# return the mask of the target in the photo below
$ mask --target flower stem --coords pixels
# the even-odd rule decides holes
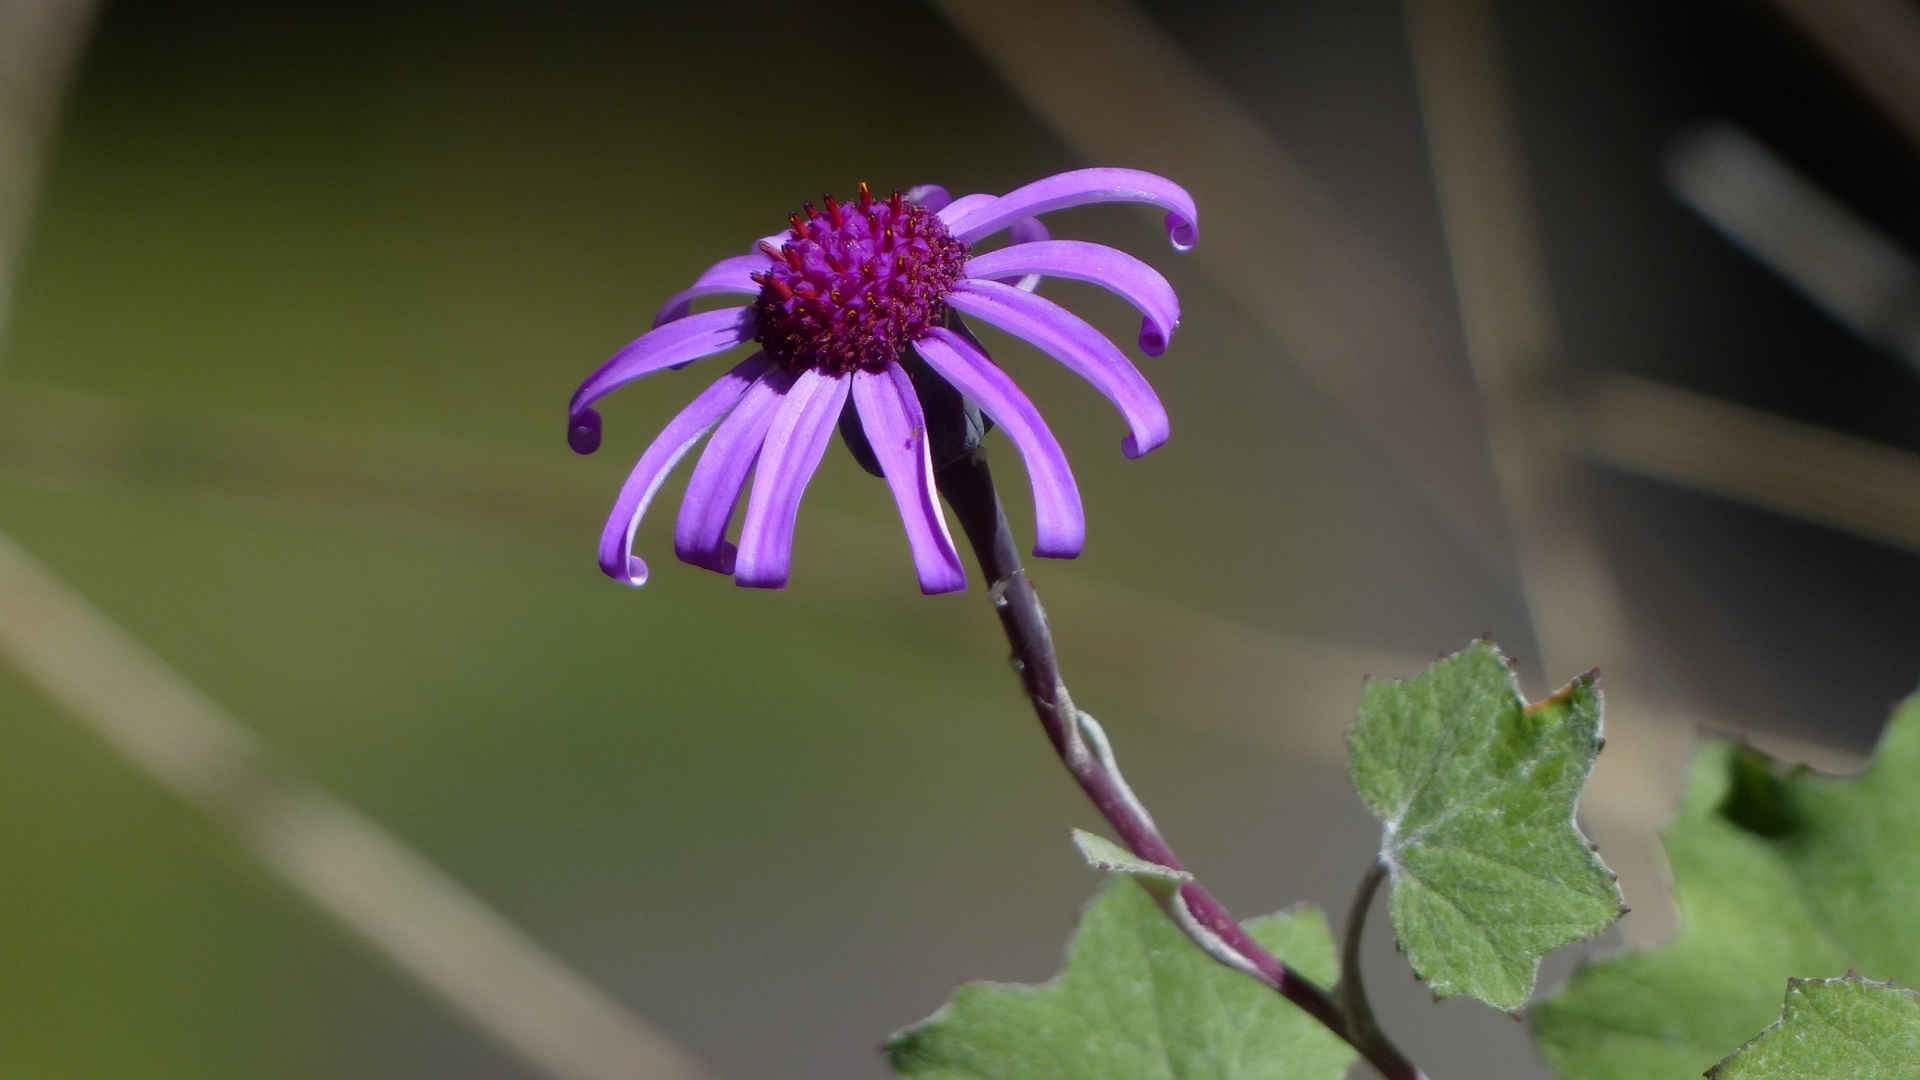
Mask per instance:
[[[977,448],[952,458],[936,470],[937,487],[959,519],[988,581],[988,591],[1013,651],[1013,663],[1048,738],[1071,775],[1118,834],[1122,843],[1140,858],[1175,869],[1184,869],[1121,775],[1098,724],[1074,706],[1060,674],[1047,620],[1004,517],[984,455]],[[1162,902],[1173,920],[1207,955],[1268,985],[1349,1043],[1388,1080],[1425,1080],[1424,1075],[1382,1038],[1356,1039],[1346,1014],[1326,990],[1295,972],[1253,940],[1203,887],[1190,879]]]

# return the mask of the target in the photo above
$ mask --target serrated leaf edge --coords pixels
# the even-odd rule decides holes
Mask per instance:
[[[1426,676],[1435,665],[1464,656],[1477,649],[1484,649],[1503,665],[1514,699],[1524,716],[1554,704],[1567,702],[1584,685],[1600,690],[1600,670],[1594,667],[1573,678],[1552,693],[1536,701],[1528,702],[1519,684],[1517,668],[1512,658],[1489,638],[1479,638],[1454,653],[1443,655],[1412,677],[1365,680],[1403,686]],[[1597,711],[1593,735],[1594,754],[1586,764],[1570,808],[1568,824],[1587,849],[1589,862],[1609,874],[1619,907],[1612,921],[1582,938],[1564,943],[1561,948],[1603,933],[1630,910],[1618,888],[1618,874],[1599,856],[1597,843],[1580,827],[1579,816],[1580,803],[1606,744],[1604,708]],[[1399,824],[1417,797],[1418,787],[1395,815],[1381,818],[1382,832],[1378,856],[1388,872],[1390,922],[1394,887],[1411,873],[1393,856],[1403,845],[1415,842],[1442,822],[1432,822],[1411,837],[1399,837]],[[1525,998],[1511,1006],[1487,1001],[1452,980],[1431,981],[1426,973],[1415,967],[1415,977],[1428,986],[1436,1001],[1452,997],[1469,997],[1517,1016],[1538,985],[1539,972],[1545,953],[1534,957],[1527,979],[1528,989]],[[1412,966],[1413,957],[1398,940],[1397,924],[1395,946]]]
[[[1708,1080],[1716,1080],[1725,1067],[1789,1021],[1793,998],[1800,988],[1809,984],[1829,985],[1834,984],[1857,984],[1867,989],[1893,991],[1920,1000],[1920,994],[1891,980],[1882,982],[1868,979],[1853,970],[1842,976],[1823,978],[1817,977],[1809,978],[1789,977],[1782,1003],[1780,1016],[1770,1024],[1707,1070],[1703,1075]]]

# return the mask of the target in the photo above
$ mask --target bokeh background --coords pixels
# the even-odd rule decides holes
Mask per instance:
[[[563,442],[565,396],[680,284],[822,192],[929,182],[992,192],[1083,163],[1134,164],[1186,182],[1202,208],[1201,248],[1176,257],[1147,212],[1103,207],[1055,215],[1055,229],[1150,257],[1180,288],[1186,320],[1167,357],[1143,364],[1175,418],[1169,446],[1126,463],[1117,419],[1094,393],[1032,350],[997,349],[1068,446],[1091,517],[1085,556],[1036,567],[1077,700],[1104,721],[1135,784],[1185,858],[1243,915],[1307,899],[1339,912],[1370,855],[1374,829],[1346,785],[1341,737],[1363,674],[1401,675],[1485,632],[1514,652],[1532,694],[1601,665],[1612,737],[1586,811],[1637,910],[1601,948],[1669,932],[1654,835],[1698,730],[1733,731],[1836,768],[1858,759],[1915,678],[1920,561],[1919,11],[1901,2],[1129,3],[383,5],[6,2],[0,237],[7,301],[0,369],[0,1076],[880,1077],[879,1040],[937,1007],[962,979],[1044,979],[1094,881],[1065,842],[1068,825],[1097,825],[1032,728],[982,593],[919,597],[887,493],[835,449],[805,500],[792,588],[754,594],[671,560],[669,514],[640,531],[655,580],[637,592],[604,581],[591,562],[602,515],[636,454],[703,376],[662,374],[609,400],[603,452],[576,459]],[[1392,1029],[1435,1075],[1540,1075],[1520,1025],[1465,1003],[1431,1004],[1379,939],[1368,959]],[[1066,283],[1051,291],[1128,342],[1132,316],[1111,298]],[[997,447],[1016,526],[1028,528],[1021,473]]]

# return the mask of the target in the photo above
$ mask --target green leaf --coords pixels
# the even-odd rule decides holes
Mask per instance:
[[[1898,1080],[1915,1076],[1920,1069],[1920,995],[1888,983],[1876,983],[1851,975],[1832,979],[1790,979],[1780,1019],[1707,1073],[1712,1080],[1804,1080],[1809,1077],[1846,1077],[1855,1080]]]
[[[1823,776],[1801,767],[1787,769],[1751,749],[1715,739],[1696,756],[1676,819],[1662,837],[1675,882],[1681,930],[1666,947],[1629,952],[1585,965],[1562,990],[1533,1009],[1533,1034],[1548,1064],[1567,1074],[1595,1080],[1698,1075],[1774,1017],[1781,985],[1793,974],[1857,971],[1910,983],[1920,976],[1920,756],[1920,696],[1897,710],[1868,769],[1854,779]]]
[[[1147,893],[1130,880],[1111,878],[1083,916],[1067,952],[1065,971],[1044,986],[967,983],[939,1012],[888,1040],[885,1052],[897,1075],[923,1080],[999,1080],[1026,1076],[1062,1080],[1339,1080],[1356,1056],[1348,1046],[1269,988],[1208,958],[1176,929]],[[1332,938],[1323,914],[1304,907],[1244,923],[1251,936],[1303,974],[1327,985],[1338,975]]]
[[[1408,681],[1370,681],[1363,692],[1358,719],[1349,736],[1352,783],[1385,826],[1380,856],[1390,873],[1392,922],[1399,945],[1436,997],[1468,995],[1502,1010],[1518,1010],[1532,993],[1540,958],[1546,952],[1605,930],[1624,910],[1614,877],[1573,822],[1577,801],[1601,746],[1601,699],[1593,674],[1583,676],[1541,703],[1525,704],[1506,658],[1492,644],[1477,642]]]

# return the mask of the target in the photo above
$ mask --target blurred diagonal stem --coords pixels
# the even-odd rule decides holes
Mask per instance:
[[[1022,562],[996,493],[985,455],[976,447],[949,460],[935,470],[938,489],[958,517],[986,577],[989,593],[1013,652],[1014,666],[1054,751],[1127,848],[1140,858],[1175,869],[1184,869],[1126,783],[1098,724],[1075,707],[1061,676],[1046,616]],[[1424,1080],[1424,1076],[1377,1029],[1364,1005],[1357,1025],[1328,991],[1298,974],[1248,936],[1235,919],[1198,882],[1189,880],[1176,891],[1155,896],[1175,924],[1209,956],[1268,985],[1346,1041],[1388,1080]]]

